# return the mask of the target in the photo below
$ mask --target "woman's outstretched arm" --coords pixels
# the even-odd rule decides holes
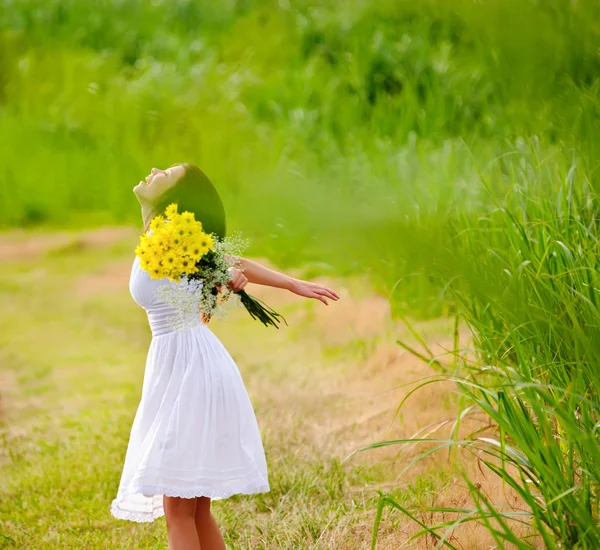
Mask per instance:
[[[258,263],[244,258],[240,258],[240,262],[242,271],[234,273],[230,285],[235,290],[241,290],[247,282],[284,289],[303,297],[318,299],[326,305],[328,305],[327,298],[335,301],[339,300],[339,296],[334,291],[323,285],[293,278],[287,275],[268,268]]]

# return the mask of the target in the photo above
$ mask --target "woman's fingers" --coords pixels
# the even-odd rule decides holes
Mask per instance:
[[[336,292],[332,290],[327,287],[325,287],[328,292],[329,293],[333,296],[335,300],[339,300],[340,298],[340,297]]]
[[[316,289],[319,294],[326,296],[335,301],[339,300],[339,297],[335,292],[328,288],[323,286],[320,286]]]
[[[326,286],[319,284],[300,280],[296,280],[296,283],[293,287],[292,291],[296,294],[308,298],[320,300],[325,305],[329,305],[327,300],[338,301],[341,297],[335,292]]]
[[[243,287],[243,281],[245,278],[240,270],[239,270],[232,267],[228,270],[231,278],[228,283],[228,287],[235,292],[240,291]]]
[[[326,305],[327,306],[328,306],[328,302],[326,300],[323,296],[319,294],[315,294],[314,298],[318,299],[320,301]]]
[[[229,288],[235,292],[241,291],[247,285],[248,281],[246,277],[244,276],[242,272],[236,270],[231,272],[233,276],[231,280],[230,280],[228,284]]]
[[[327,287],[316,283],[308,283],[309,289],[309,293],[307,296],[321,301],[324,305],[328,305],[327,297],[328,298],[334,301],[339,300],[339,295]]]
[[[325,295],[326,295],[330,298],[335,301],[339,300],[339,296],[334,292],[331,290],[327,288],[325,288],[324,291]]]
[[[328,300],[327,302],[326,296],[332,298],[323,292],[325,291],[321,288],[314,288],[311,297],[318,300],[322,302],[323,304],[328,305]]]

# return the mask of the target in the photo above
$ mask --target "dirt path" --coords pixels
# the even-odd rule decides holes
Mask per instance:
[[[249,320],[243,310],[212,327],[238,362],[253,401],[264,436],[275,489],[275,504],[264,504],[272,515],[256,514],[256,502],[230,511],[256,524],[253,532],[242,537],[232,531],[232,548],[286,548],[282,540],[306,540],[305,547],[290,543],[288,547],[345,549],[369,547],[377,489],[391,491],[408,505],[467,505],[467,496],[458,479],[449,474],[445,457],[437,456],[400,475],[416,450],[407,451],[395,446],[347,457],[365,445],[384,440],[410,437],[425,427],[451,417],[454,407],[451,386],[431,386],[410,399],[397,417],[396,408],[407,391],[405,385],[434,373],[429,367],[394,343],[403,330],[391,319],[386,300],[368,291],[363,280],[326,281],[342,294],[341,302],[325,307],[276,290],[256,287],[250,291],[286,314],[290,326],[279,331],[268,331]],[[4,275],[0,283],[13,290],[2,294],[8,309],[25,316],[21,322],[31,324],[26,307],[56,308],[56,318],[44,316],[29,334],[19,333],[24,342],[43,331],[53,330],[44,356],[19,348],[13,322],[4,324],[7,335],[0,350],[7,368],[0,368],[0,409],[5,415],[3,460],[8,463],[15,452],[28,456],[27,448],[40,425],[38,416],[60,405],[60,416],[76,426],[56,428],[56,435],[82,442],[76,419],[82,413],[98,416],[118,403],[127,419],[138,395],[143,349],[148,339],[127,294],[131,257],[128,251],[135,240],[135,231],[125,228],[38,238],[9,235],[0,238],[0,258],[15,265],[20,280]],[[414,524],[395,512],[382,526],[378,549],[397,548],[417,530]],[[136,364],[115,372],[128,389],[108,390],[102,386],[116,375],[106,362],[122,360],[105,346],[128,346],[138,341],[132,352]],[[448,322],[438,321],[420,325],[439,354],[451,345]],[[484,548],[490,541],[482,531],[468,526],[460,537],[461,548]],[[73,320],[69,338],[77,329],[80,340],[68,348],[53,345],[67,338],[55,323],[63,314]],[[19,372],[20,366],[36,364],[46,388]],[[95,368],[82,375],[82,347],[97,345],[93,359],[85,358]],[[31,304],[26,288],[17,286],[23,277],[35,280],[39,298]],[[127,428],[119,428],[113,459],[121,454]],[[504,499],[494,481],[479,477],[490,494]],[[219,517],[227,525],[235,525],[226,506]],[[118,315],[119,307],[136,314],[135,322]],[[96,411],[89,413],[89,399],[101,400]],[[411,548],[434,548],[424,538]],[[326,488],[339,476],[343,481],[338,489]],[[98,511],[102,527],[114,525]],[[302,534],[313,521],[316,534]],[[302,491],[316,491],[317,497],[302,497]],[[296,489],[282,489],[295,478]],[[67,399],[59,391],[65,387],[71,388]],[[335,502],[322,502],[328,491]],[[16,523],[9,528],[11,534],[22,528]],[[52,355],[51,366],[46,367],[48,354]],[[286,507],[291,499],[293,512]]]

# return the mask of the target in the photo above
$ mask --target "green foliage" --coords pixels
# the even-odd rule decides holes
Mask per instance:
[[[415,462],[438,450],[458,447],[473,454],[519,497],[518,511],[500,507],[466,477],[474,505],[472,509],[446,509],[457,516],[453,520],[427,526],[389,495],[381,495],[380,510],[389,505],[405,513],[421,524],[422,530],[414,536],[433,535],[440,546],[451,547],[449,535],[465,521],[476,521],[486,526],[500,548],[538,549],[541,540],[546,548],[594,549],[600,546],[599,510],[600,460],[598,425],[600,420],[599,380],[600,326],[598,263],[600,241],[598,237],[599,200],[585,174],[574,165],[566,172],[556,171],[544,158],[534,156],[509,175],[515,183],[502,205],[485,217],[463,219],[464,230],[448,248],[446,258],[437,265],[437,275],[443,278],[464,319],[472,330],[477,358],[474,366],[456,345],[454,369],[445,368],[428,349],[423,355],[402,344],[407,349],[440,369],[439,379],[424,381],[421,388],[435,381],[448,380],[456,383],[465,399],[449,440],[424,439],[418,443],[437,443],[437,447],[421,455]],[[475,411],[484,411],[494,429],[458,436],[461,420]],[[558,193],[547,194],[545,184],[554,180]],[[529,536],[523,539],[523,523],[528,527]],[[403,444],[412,440],[383,443]]]
[[[0,178],[0,213],[3,224],[88,225],[109,221],[130,222],[138,216],[130,188],[154,166],[190,159],[203,167],[222,191],[232,226],[242,228],[255,242],[255,250],[285,265],[324,260],[340,272],[367,271],[387,292],[399,281],[394,297],[398,308],[427,316],[448,312],[427,272],[430,259],[457,219],[457,209],[482,213],[512,183],[494,159],[515,150],[515,140],[538,136],[542,149],[575,147],[591,175],[598,155],[598,68],[599,8],[596,2],[473,2],[469,0],[409,2],[324,2],[224,1],[213,2],[124,0],[89,3],[78,0],[2,0],[0,12],[0,136],[5,170]],[[481,188],[480,171],[491,182],[492,198]],[[502,164],[510,170],[520,161],[509,155]],[[558,155],[550,161],[560,167],[566,162]]]

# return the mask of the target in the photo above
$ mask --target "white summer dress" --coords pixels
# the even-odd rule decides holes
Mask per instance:
[[[133,298],[147,313],[153,338],[148,353],[140,403],[133,424],[118,493],[111,506],[111,514],[116,518],[146,523],[164,515],[163,495],[190,498],[204,496],[213,499],[222,499],[237,494],[269,492],[266,461],[255,414],[237,367],[228,352],[208,327],[200,321],[199,314],[183,319],[185,328],[174,329],[173,318],[185,315],[156,297],[155,292],[159,285],[173,285],[168,279],[154,280],[141,268],[137,257],[132,267],[130,290]]]

